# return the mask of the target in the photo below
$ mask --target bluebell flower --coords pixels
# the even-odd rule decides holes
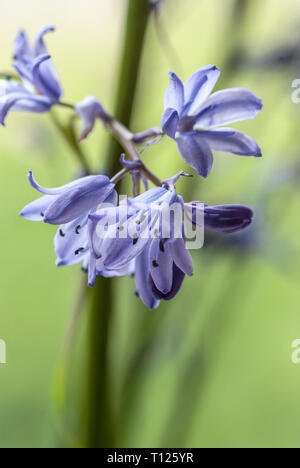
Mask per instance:
[[[114,185],[108,177],[101,175],[84,177],[66,185],[58,188],[51,189],[40,186],[35,180],[31,171],[28,173],[28,179],[31,186],[44,195],[44,196],[34,201],[25,207],[21,212],[21,216],[32,221],[42,221],[49,224],[56,225],[60,225],[55,238],[55,251],[57,255],[57,266],[70,265],[81,262],[86,263],[89,255],[88,234],[88,215],[96,210],[102,203],[113,204],[117,204],[117,194],[114,189]]]
[[[104,109],[101,103],[95,98],[91,96],[87,96],[81,103],[76,104],[75,109],[81,118],[83,123],[80,137],[80,141],[81,141],[87,138],[94,128],[97,119],[101,119],[104,121],[109,121],[111,118],[107,112]]]
[[[170,137],[176,141],[180,153],[186,163],[197,171],[200,176],[207,177],[212,169],[213,161],[213,151],[219,151],[231,153],[238,155],[262,157],[261,149],[252,138],[237,130],[223,126],[236,122],[254,118],[261,110],[263,106],[262,101],[248,89],[240,88],[227,89],[211,94],[220,76],[220,70],[214,66],[207,66],[200,69],[187,80],[184,84],[175,73],[170,73],[170,84],[165,94],[164,101],[164,112],[162,118],[162,130]]]
[[[17,36],[15,41],[13,54],[14,58],[13,65],[23,83],[19,83],[8,80],[0,80],[0,123],[4,126],[7,115],[10,110],[19,111],[25,111],[37,113],[41,113],[49,111],[53,105],[59,101],[63,93],[58,76],[44,41],[45,34],[56,29],[51,26],[44,26],[38,33],[32,45],[29,42],[25,31],[20,31]]]
[[[99,272],[104,271],[128,269],[129,264],[134,266],[137,294],[142,300],[146,306],[152,309],[158,307],[161,300],[170,300],[178,293],[186,275],[193,276],[193,267],[190,255],[186,248],[182,230],[183,201],[181,197],[176,194],[174,186],[168,190],[163,187],[152,189],[133,199],[128,199],[117,207],[110,210],[101,210],[89,216],[90,222],[90,250],[92,257],[89,273],[89,285],[93,285]],[[179,231],[174,222],[164,226],[163,217],[169,209],[177,205],[182,210],[179,214]],[[99,236],[96,225],[104,219],[108,224],[108,228],[103,236]]]

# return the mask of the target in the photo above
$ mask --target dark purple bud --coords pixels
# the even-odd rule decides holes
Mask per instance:
[[[249,208],[245,206],[241,205],[224,205],[222,206],[212,206],[214,207],[206,206],[204,208],[204,220],[205,228],[218,232],[225,233],[225,234],[230,233],[236,232],[244,229],[251,224],[253,217],[253,211]]]

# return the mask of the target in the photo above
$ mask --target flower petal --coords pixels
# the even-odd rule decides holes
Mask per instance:
[[[182,270],[185,274],[189,276],[193,276],[194,271],[193,264],[191,256],[186,247],[184,239],[179,238],[169,243],[169,247],[170,253],[174,262],[180,270]]]
[[[58,258],[57,265],[60,266],[72,265],[80,262],[87,253],[87,225],[88,217],[84,216],[64,225],[61,225],[56,234],[54,243],[55,247],[55,252]]]
[[[15,61],[13,65],[20,77],[29,84],[33,83],[32,82],[32,77],[31,70],[33,59],[33,53],[25,31],[21,30],[17,35],[14,43],[13,52],[13,56]]]
[[[121,268],[140,254],[148,243],[150,238],[149,223],[147,216],[142,223],[138,225],[137,223],[141,216],[138,216],[129,218],[125,223],[120,223],[119,230],[120,231],[113,229],[112,236],[109,230],[101,245],[101,255],[103,259],[103,264],[104,268],[113,269]],[[139,229],[139,234],[133,237],[129,234],[135,232],[135,229]]]
[[[179,121],[179,117],[177,111],[171,108],[167,108],[163,114],[162,119],[162,129],[165,134],[174,139],[176,134]]]
[[[24,93],[30,96],[30,92],[23,86],[24,85],[13,80],[7,80],[9,79],[5,80],[0,80],[0,98],[3,98],[10,94],[24,94]]]
[[[161,199],[168,194],[168,190],[162,187],[155,187],[151,189],[138,196],[133,199],[135,204],[149,204],[157,202]]]
[[[91,287],[93,287],[96,281],[97,275],[96,258],[92,255],[90,255],[89,263],[88,268],[88,285]]]
[[[46,25],[39,30],[34,41],[33,46],[33,52],[35,57],[48,53],[48,51],[44,41],[44,36],[49,32],[53,32],[56,30],[54,26],[48,25]]]
[[[62,89],[60,85],[58,76],[51,60],[51,56],[49,54],[45,54],[37,57],[34,61],[32,67],[32,72],[33,82],[38,91],[42,94],[48,97],[52,103],[57,103],[62,95]]]
[[[26,33],[24,30],[20,30],[17,35],[14,42],[13,53],[14,59],[17,60],[26,60],[28,63],[28,60],[32,58],[32,52],[30,44]]]
[[[149,251],[149,257],[150,273],[154,283],[157,289],[164,294],[169,293],[172,287],[173,281],[173,262],[172,257],[169,250],[168,243],[163,241],[162,239],[154,239],[151,243]]]
[[[201,138],[200,132],[193,132],[189,133],[182,133],[177,139],[177,143],[179,151],[181,155],[186,163],[197,171],[199,175],[205,178],[208,176],[211,171],[213,163],[213,155],[209,145],[204,138]]]
[[[178,76],[174,72],[170,72],[170,83],[168,88],[164,96],[164,108],[166,109],[171,108],[176,110],[179,114],[184,103],[184,87],[182,82]]]
[[[209,145],[212,150],[226,152],[238,155],[247,156],[252,156],[261,157],[262,153],[260,148],[254,139],[237,130],[230,128],[222,128],[218,129],[209,131],[198,131],[199,138],[201,138]]]
[[[188,79],[184,85],[185,105],[184,115],[192,115],[197,113],[200,107],[212,92],[220,76],[220,70],[216,66],[210,65],[201,68],[196,72]]]
[[[146,247],[142,253],[136,258],[135,274],[135,278],[137,291],[141,299],[146,306],[151,309],[155,309],[159,306],[159,302],[153,295],[149,286],[149,247]]]
[[[102,106],[100,102],[93,97],[92,96],[88,96],[81,102],[76,105],[75,108],[77,112],[81,118],[83,122],[83,124],[80,137],[80,141],[87,138],[94,128],[97,119],[99,118],[108,119],[109,117]]]
[[[106,278],[119,277],[134,275],[135,271],[135,261],[132,261],[123,267],[119,269],[113,270],[106,269],[101,271],[97,271],[97,275],[100,275]]]
[[[173,266],[173,282],[172,287],[169,293],[165,294],[161,293],[156,287],[154,282],[151,277],[148,281],[151,289],[152,293],[157,300],[163,300],[168,301],[172,299],[177,295],[180,290],[184,280],[185,276],[185,275],[174,263]]]
[[[70,189],[83,187],[93,183],[97,178],[99,183],[103,183],[103,185],[110,183],[110,179],[106,176],[101,175],[95,176],[89,176],[77,179],[67,184],[60,187],[54,188],[47,188],[39,185],[35,179],[32,171],[29,171],[28,176],[28,180],[31,186],[35,189],[41,193],[48,195],[57,195],[61,194],[65,191]]]
[[[104,176],[90,176],[88,183],[80,181],[69,190],[64,191],[61,195],[57,197],[53,203],[48,208],[45,213],[44,222],[48,224],[55,224],[53,225],[65,224],[81,216],[85,213],[97,208],[99,204],[103,203],[114,189],[114,185]]]
[[[27,92],[25,88],[22,92],[12,92],[6,95],[0,96],[0,123],[4,126],[7,115],[10,110],[19,111],[25,111],[37,113],[43,113],[49,111],[51,107],[51,103],[43,96],[33,95]]]
[[[203,108],[199,112],[199,116],[196,121],[196,127],[205,129],[225,125],[236,122],[255,118],[262,109],[263,105],[262,101],[253,93],[250,90],[242,88],[233,88],[219,91],[210,96],[204,104]]]
[[[19,215],[26,219],[32,221],[43,221],[44,217],[44,214],[48,207],[53,201],[54,197],[50,195],[46,195],[32,202],[23,208],[23,209]]]

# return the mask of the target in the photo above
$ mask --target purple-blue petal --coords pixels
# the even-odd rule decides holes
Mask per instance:
[[[220,70],[216,66],[210,65],[201,68],[196,72],[188,79],[184,85],[184,100],[185,104],[184,109],[182,115],[192,115],[198,112],[198,110],[212,92],[220,76]]]
[[[182,82],[178,76],[174,72],[170,72],[170,83],[168,88],[164,96],[164,108],[166,109],[170,108],[175,109],[179,114],[184,104],[184,87]]]
[[[189,133],[181,133],[177,139],[177,143],[179,151],[181,155],[186,163],[197,171],[199,175],[205,178],[208,176],[211,171],[213,163],[213,155],[210,147],[208,143],[199,134],[199,132],[193,132]]]
[[[70,189],[66,190],[58,196],[52,204],[48,208],[45,213],[44,223],[57,225],[68,223],[93,209],[96,209],[99,204],[103,203],[114,189],[114,185],[109,180],[103,176],[90,176],[88,181],[80,180]]]
[[[196,120],[196,127],[206,129],[214,127],[227,125],[235,122],[252,119],[256,117],[263,107],[262,101],[253,93],[250,90],[242,88],[233,88],[219,91],[210,96],[199,111],[199,115]]]
[[[21,216],[26,219],[32,221],[43,221],[44,217],[44,213],[45,213],[48,207],[53,201],[54,197],[51,195],[46,195],[30,203],[21,210],[20,216]]]
[[[110,269],[116,269],[121,268],[140,254],[149,242],[150,235],[148,223],[146,218],[143,223],[138,226],[136,222],[138,218],[132,217],[127,222],[119,224],[119,229],[113,229],[113,235],[110,235],[111,231],[105,237],[101,245],[101,253],[103,260],[103,267]],[[134,232],[134,230],[140,228],[142,233],[133,237],[129,234]],[[123,238],[123,233],[125,234]]]
[[[80,262],[87,253],[87,223],[88,219],[86,215],[67,224],[60,226],[55,237],[55,252],[58,258],[57,263],[60,266],[72,265]]]
[[[75,108],[82,120],[82,128],[80,136],[80,141],[81,141],[87,138],[94,128],[97,119],[100,118],[104,119],[108,119],[109,117],[100,102],[95,98],[91,96],[88,96],[81,102],[76,105]]]
[[[185,245],[184,239],[178,238],[173,241],[168,243],[169,247],[170,253],[174,262],[180,270],[182,270],[185,274],[192,277],[194,272],[192,258]]]
[[[150,273],[155,285],[158,290],[164,294],[169,293],[172,287],[173,279],[173,261],[170,252],[168,244],[161,239],[153,239],[150,245],[149,253],[149,257]]]
[[[37,90],[42,94],[48,97],[51,102],[54,103],[58,102],[62,94],[62,90],[60,85],[58,76],[51,60],[51,57],[48,53],[43,55],[39,56],[33,61],[32,72],[33,82]]]
[[[156,299],[153,294],[149,284],[150,280],[149,281],[150,276],[149,271],[149,247],[146,247],[141,254],[137,257],[136,262],[135,273],[135,277],[137,292],[143,302],[148,308],[152,309],[156,309],[159,305],[159,300]]]
[[[32,52],[28,38],[26,33],[24,30],[20,30],[17,35],[14,42],[13,51],[13,56],[15,60],[23,60],[28,62],[32,57]]]
[[[59,187],[53,188],[47,188],[40,185],[35,179],[32,171],[29,171],[28,176],[28,180],[31,186],[36,190],[41,193],[48,195],[61,195],[64,191],[69,190],[74,188],[78,188],[85,187],[96,182],[103,185],[103,186],[110,183],[110,179],[106,176],[103,175],[89,176],[77,179],[69,183]]]
[[[199,138],[206,142],[212,150],[225,152],[243,156],[250,156],[261,157],[262,153],[260,148],[254,139],[237,130],[230,128],[223,128],[219,129],[206,131],[198,131]]]
[[[154,297],[158,300],[170,301],[171,300],[177,295],[180,290],[184,280],[185,276],[185,274],[177,267],[175,263],[173,265],[173,280],[172,287],[169,293],[165,294],[164,294],[156,288],[155,284],[151,276],[149,278],[148,283],[151,291]]]
[[[178,112],[174,109],[170,108],[167,108],[164,112],[162,118],[162,128],[163,132],[171,138],[174,139],[177,131],[179,120]]]
[[[27,92],[25,87],[22,92],[12,92],[6,95],[0,96],[0,121],[1,125],[5,125],[5,121],[8,113],[10,110],[17,111],[27,111],[35,113],[43,113],[49,111],[51,107],[51,104],[45,97],[31,94]]]
[[[41,28],[38,32],[33,43],[33,53],[35,57],[48,53],[48,51],[44,41],[44,36],[49,32],[53,32],[55,31],[55,27],[50,25],[46,25]]]

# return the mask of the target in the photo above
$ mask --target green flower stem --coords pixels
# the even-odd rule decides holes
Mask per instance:
[[[131,118],[134,105],[136,89],[139,75],[139,71],[148,20],[150,15],[150,9],[148,0],[128,0],[127,23],[123,42],[124,46],[121,65],[119,75],[119,80],[116,98],[114,117],[126,127],[130,127]],[[119,143],[115,139],[111,139],[108,155],[110,173],[113,174],[118,171],[119,157],[123,150]]]
[[[54,110],[51,110],[50,115],[54,124],[67,143],[68,143],[78,160],[85,175],[88,175],[92,173],[92,171],[82,148],[78,140],[74,126],[76,117],[77,116],[72,114],[67,124],[62,124],[58,118]]]
[[[116,447],[114,416],[113,416],[110,367],[108,360],[108,353],[110,333],[114,304],[113,298],[115,294],[115,280],[99,278],[95,286],[90,292],[90,308],[89,313],[87,379],[84,406],[84,445],[89,448],[111,448]],[[148,0],[128,0],[127,22],[125,31],[123,56],[120,71],[115,116],[117,120],[129,128],[132,114],[146,29],[150,12]],[[108,156],[108,172],[111,176],[119,171],[119,158],[123,150],[119,143],[114,138],[110,144]]]

